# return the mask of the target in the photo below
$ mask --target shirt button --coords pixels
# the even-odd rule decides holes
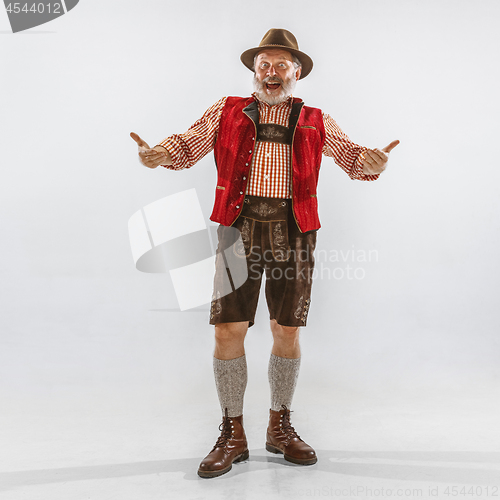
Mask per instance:
[[[244,192],[240,191],[240,195],[243,194],[243,193]]]
[[[246,180],[246,177],[244,175],[243,180]]]
[[[250,154],[253,152],[250,150],[249,153]]]
[[[248,166],[250,164],[247,163],[244,165]]]
[[[238,204],[236,207],[238,210],[240,208]]]

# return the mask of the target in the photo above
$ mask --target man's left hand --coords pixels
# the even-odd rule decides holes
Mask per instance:
[[[379,174],[385,170],[387,163],[389,159],[389,155],[390,151],[396,147],[400,142],[399,140],[395,140],[383,149],[369,149],[362,153],[363,160],[361,164],[363,169],[363,173],[369,175],[374,175]]]

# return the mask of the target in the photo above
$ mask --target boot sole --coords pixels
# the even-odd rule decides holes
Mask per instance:
[[[286,460],[292,463],[298,464],[301,465],[312,465],[316,463],[317,461],[317,457],[316,457],[309,459],[300,459],[292,457],[284,453],[283,451],[276,447],[268,443],[266,443],[266,450],[269,452],[276,454],[283,454],[285,459]]]
[[[249,457],[249,451],[247,450],[236,457],[229,466],[223,469],[218,470],[214,471],[208,471],[198,470],[198,475],[203,478],[211,478],[220,476],[228,472],[232,469],[232,464],[236,462],[246,461]]]

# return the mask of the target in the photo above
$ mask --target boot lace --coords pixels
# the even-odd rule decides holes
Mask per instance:
[[[294,428],[291,424],[290,417],[291,410],[286,407],[286,405],[282,405],[283,413],[281,417],[281,427],[282,431],[286,434],[287,438],[286,437],[287,444],[295,437],[299,439],[301,438],[297,433]]]
[[[230,417],[228,417],[228,411],[226,407],[222,422],[219,426],[219,430],[221,431],[221,435],[218,438],[212,450],[212,451],[219,447],[224,447],[229,439],[232,437],[232,421]]]

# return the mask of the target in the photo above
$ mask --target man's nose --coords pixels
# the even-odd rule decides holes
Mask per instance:
[[[274,66],[271,65],[268,70],[268,75],[271,76],[275,76],[277,74],[275,69]]]

